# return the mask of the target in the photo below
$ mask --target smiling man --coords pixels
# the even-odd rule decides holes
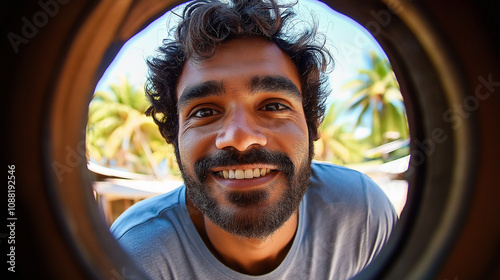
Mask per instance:
[[[357,172],[329,164],[313,162],[313,141],[318,138],[318,128],[325,110],[325,70],[330,57],[327,51],[314,42],[314,32],[306,32],[294,38],[283,33],[283,27],[293,16],[291,8],[271,1],[235,1],[231,3],[215,1],[196,1],[187,5],[173,40],[165,43],[160,49],[161,55],[149,61],[151,74],[146,91],[153,105],[146,112],[153,117],[166,141],[173,144],[185,185],[173,192],[140,202],[129,209],[110,228],[119,242],[152,279],[347,279],[355,275],[374,258],[388,238],[397,218],[394,209],[385,195],[369,178]]]

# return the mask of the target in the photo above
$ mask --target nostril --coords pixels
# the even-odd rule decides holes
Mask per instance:
[[[253,146],[265,146],[267,143],[267,138],[263,132],[257,128],[252,128],[248,127],[244,128],[240,127],[233,127],[219,133],[216,139],[216,145],[218,149],[222,149],[230,147],[234,148],[240,151],[244,151]]]

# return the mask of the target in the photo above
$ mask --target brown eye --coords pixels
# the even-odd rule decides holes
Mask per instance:
[[[192,116],[199,118],[203,118],[213,116],[218,114],[221,113],[211,108],[201,108],[193,113]]]
[[[269,103],[262,107],[261,110],[266,111],[277,111],[287,110],[291,109],[287,106],[282,104],[283,103],[275,102],[271,102],[273,103]]]

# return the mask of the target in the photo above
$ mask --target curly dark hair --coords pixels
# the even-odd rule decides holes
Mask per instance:
[[[159,55],[147,61],[150,70],[145,90],[151,104],[145,114],[151,116],[159,127],[161,133],[167,142],[176,145],[178,133],[178,119],[176,86],[184,64],[189,59],[201,60],[213,56],[219,45],[229,40],[240,37],[259,36],[266,38],[272,41],[283,51],[290,56],[297,67],[300,75],[303,98],[303,108],[311,139],[319,139],[318,127],[322,120],[325,112],[325,102],[329,92],[326,86],[327,78],[325,74],[329,63],[333,61],[329,52],[324,48],[324,44],[319,44],[315,42],[316,30],[315,26],[299,35],[293,34],[286,34],[284,26],[295,14],[292,9],[293,4],[285,5],[279,4],[274,0],[233,0],[228,3],[217,0],[198,0],[188,4],[182,14],[173,39],[165,39],[162,46],[158,48]]]

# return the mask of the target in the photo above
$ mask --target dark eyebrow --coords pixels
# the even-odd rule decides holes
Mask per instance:
[[[178,109],[187,106],[191,100],[203,98],[212,95],[222,95],[224,91],[224,86],[222,81],[209,80],[199,83],[191,85],[185,88],[179,98],[178,103]]]
[[[264,91],[275,92],[279,92],[288,94],[302,102],[302,95],[300,91],[297,87],[291,80],[286,77],[282,76],[254,76],[250,82],[250,93],[256,93]]]

